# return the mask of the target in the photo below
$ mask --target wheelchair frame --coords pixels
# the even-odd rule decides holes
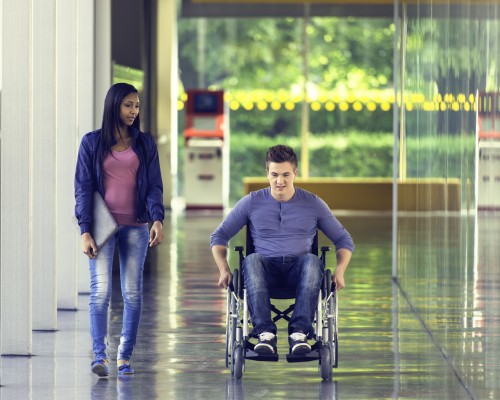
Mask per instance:
[[[254,344],[249,341],[249,326],[251,322],[248,307],[246,293],[241,277],[241,269],[244,258],[244,246],[238,246],[234,248],[239,254],[239,263],[240,269],[233,269],[233,280],[227,290],[226,350],[226,368],[230,369],[232,375],[237,379],[241,379],[245,369],[245,360],[278,362],[280,354],[259,354],[254,351]],[[299,355],[287,354],[286,358],[288,362],[304,362],[318,360],[321,379],[328,380],[332,379],[333,368],[338,368],[338,315],[337,296],[330,269],[326,268],[326,253],[331,248],[327,246],[322,246],[320,259],[325,267],[323,282],[320,292],[313,322],[315,343],[311,347],[311,352]],[[281,319],[290,320],[289,314],[294,310],[294,304],[290,305],[286,310],[282,311],[271,304],[271,310],[276,316],[272,319],[276,322]],[[248,228],[247,231],[247,255],[253,253],[253,246]],[[279,295],[272,294],[271,299],[294,299],[294,297]],[[317,255],[318,244],[316,234],[313,245],[312,252]]]

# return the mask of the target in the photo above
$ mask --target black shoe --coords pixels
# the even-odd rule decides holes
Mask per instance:
[[[100,377],[104,377],[109,376],[109,363],[107,359],[95,359],[91,364],[91,370],[92,372]]]
[[[259,336],[259,341],[254,347],[255,353],[262,354],[272,354],[276,353],[277,345],[277,339],[276,335],[270,332],[262,332]]]
[[[307,342],[307,335],[301,332],[293,332],[289,337],[290,353],[295,355],[309,353],[311,350],[311,346]]]

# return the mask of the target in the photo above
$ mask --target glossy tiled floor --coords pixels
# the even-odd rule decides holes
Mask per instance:
[[[500,249],[500,217],[474,218],[460,217],[400,217],[398,233],[401,274],[397,284],[391,280],[391,215],[338,216],[354,237],[357,248],[346,277],[348,287],[339,294],[339,365],[331,382],[321,382],[317,363],[287,364],[284,359],[276,363],[256,363],[248,360],[243,380],[235,381],[224,367],[225,347],[225,292],[215,287],[218,275],[208,247],[208,237],[221,220],[221,215],[197,213],[170,216],[165,223],[165,242],[150,254],[145,279],[145,304],[138,342],[132,361],[136,374],[126,379],[118,378],[114,369],[108,379],[99,379],[89,372],[91,357],[88,327],[88,295],[80,295],[78,312],[59,312],[59,330],[53,333],[33,332],[33,357],[1,357],[1,400],[42,399],[386,399],[500,399]],[[120,294],[115,292],[110,319],[110,355],[115,357],[121,317]],[[279,347],[281,353],[286,353],[286,337],[283,324]],[[232,244],[243,243],[242,238],[236,238]],[[333,253],[328,264],[333,264]]]

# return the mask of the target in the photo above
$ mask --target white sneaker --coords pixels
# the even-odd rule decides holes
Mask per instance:
[[[273,354],[276,352],[277,344],[277,339],[276,335],[270,332],[262,332],[259,336],[259,341],[254,347],[254,351],[259,354]]]
[[[307,342],[307,335],[301,332],[293,332],[289,337],[290,353],[295,355],[299,354],[303,354],[307,353],[311,351],[311,346]]]

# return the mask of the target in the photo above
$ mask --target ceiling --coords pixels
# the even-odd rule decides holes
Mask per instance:
[[[394,18],[395,6],[393,0],[313,0],[306,2],[299,0],[182,0],[181,17],[189,18],[196,17],[214,18],[221,17],[233,17],[237,18],[254,17],[303,17],[307,6],[309,15],[313,17],[321,16],[390,18]],[[407,16],[424,18],[428,17],[437,18],[492,18],[499,13],[499,0],[407,0],[402,2],[406,5]],[[398,10],[400,10],[402,1],[398,1]]]

